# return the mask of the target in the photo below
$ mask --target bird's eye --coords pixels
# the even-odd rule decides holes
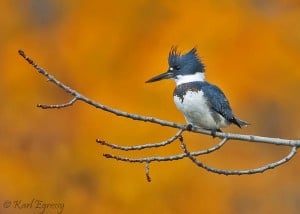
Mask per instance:
[[[176,70],[180,70],[180,66],[178,65],[174,66],[173,66],[168,69],[171,71],[173,71],[175,69]]]

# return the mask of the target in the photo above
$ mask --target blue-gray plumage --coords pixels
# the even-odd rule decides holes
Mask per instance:
[[[176,87],[173,94],[174,96],[174,101],[177,107],[184,115],[187,122],[192,125],[215,131],[220,131],[220,128],[226,127],[232,123],[240,127],[248,125],[248,123],[238,119],[234,116],[228,101],[223,92],[216,86],[205,81],[204,71],[205,72],[204,66],[197,54],[196,48],[194,48],[184,55],[179,54],[176,48],[172,48],[169,54],[169,68],[167,72],[154,77],[146,82],[152,82],[164,79],[173,79],[176,83]]]

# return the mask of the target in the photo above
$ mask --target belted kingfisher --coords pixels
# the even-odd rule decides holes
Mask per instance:
[[[210,130],[214,133],[217,131],[221,131],[221,128],[228,126],[232,123],[241,128],[243,126],[250,125],[247,122],[237,119],[232,112],[232,110],[228,101],[223,92],[216,86],[205,81],[205,69],[203,64],[198,56],[196,48],[194,48],[185,54],[181,54],[178,52],[176,47],[172,47],[169,55],[168,62],[169,66],[168,71],[152,78],[145,82],[148,83],[158,81],[164,79],[171,79],[175,81],[176,85],[173,95],[176,106],[184,115],[185,119],[190,126],[194,126]]]

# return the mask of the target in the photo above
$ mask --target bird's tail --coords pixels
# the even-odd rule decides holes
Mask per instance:
[[[243,121],[239,119],[235,118],[235,119],[234,123],[241,128],[241,127],[250,125],[251,124],[245,121]]]

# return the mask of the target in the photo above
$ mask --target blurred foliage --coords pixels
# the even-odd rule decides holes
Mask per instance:
[[[143,165],[122,163],[103,158],[101,154],[105,152],[115,152],[96,144],[95,139],[102,138],[110,142],[125,145],[130,145],[161,141],[174,134],[176,130],[119,118],[81,103],[67,109],[55,110],[42,110],[35,107],[37,103],[49,104],[66,102],[71,98],[37,74],[17,53],[17,49],[22,49],[42,66],[63,82],[95,100],[122,110],[184,123],[184,119],[173,104],[172,95],[174,83],[166,81],[154,84],[144,84],[145,80],[167,69],[167,56],[171,45],[177,45],[184,52],[196,45],[206,66],[207,80],[220,86],[230,100],[235,113],[238,117],[250,122],[251,126],[241,130],[232,126],[224,131],[288,138],[297,138],[299,134],[299,112],[300,102],[298,98],[300,75],[300,2],[296,0],[282,0],[184,1],[180,0],[168,1],[113,1],[5,0],[0,2],[0,55],[1,61],[0,98],[2,102],[0,114],[0,166],[2,170],[0,178],[0,201],[11,200],[30,200],[34,198],[45,201],[59,201],[65,204],[64,213],[152,213],[300,213],[299,162],[297,158],[283,166],[263,174],[242,177],[214,175],[196,167],[188,160],[169,163],[155,163],[150,165],[151,183],[146,182]],[[200,159],[215,167],[240,169],[259,166],[277,159],[286,154],[286,148],[263,145],[231,142],[219,152]],[[217,139],[186,133],[185,138],[191,148],[200,149],[213,145]],[[133,152],[131,156],[167,155],[181,152],[178,144],[157,151]],[[12,209],[4,210],[1,205],[1,212],[17,211]]]

